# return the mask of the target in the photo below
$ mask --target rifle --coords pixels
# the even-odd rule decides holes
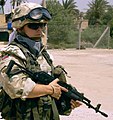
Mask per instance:
[[[6,74],[10,77],[17,74],[22,73],[22,72],[27,74],[33,81],[40,84],[44,84],[47,85],[55,79],[54,77],[50,75],[43,71],[35,72],[33,72],[25,68],[19,64],[12,60],[11,60],[8,65],[6,72]],[[90,100],[84,96],[84,94],[77,91],[77,89],[71,85],[61,81],[58,81],[58,84],[61,86],[66,87],[64,88],[68,89],[68,92],[64,92],[63,90],[61,98],[64,95],[66,98],[75,100],[75,101],[77,100],[83,103],[90,108],[94,109],[96,113],[99,113],[105,117],[107,117],[109,116],[105,113],[99,110],[101,106],[101,104],[97,104],[97,106],[95,107],[91,104],[91,100]],[[11,70],[12,69],[14,65],[17,65],[18,66],[20,70],[17,71],[12,73]],[[63,107],[65,107],[65,103],[64,102]],[[62,112],[61,110],[60,112]]]

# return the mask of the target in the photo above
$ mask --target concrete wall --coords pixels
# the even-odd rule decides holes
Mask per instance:
[[[6,26],[6,22],[5,15],[4,14],[0,14],[0,27],[2,27]]]

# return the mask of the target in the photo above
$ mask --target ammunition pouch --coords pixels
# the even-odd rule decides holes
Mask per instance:
[[[53,72],[54,77],[59,79],[61,81],[66,82],[65,70],[64,69],[61,65],[57,65],[59,66],[56,66],[52,72]]]
[[[14,109],[13,105],[13,101],[12,100],[3,89],[1,89],[0,94],[0,109],[1,115],[2,117],[7,119],[8,118],[10,117],[11,118],[14,111],[12,111],[12,107]]]
[[[40,118],[40,120],[45,120],[47,118],[51,118],[50,114],[51,116],[50,112],[51,114],[52,104],[52,100],[50,96],[43,96],[39,98],[38,102],[38,106],[39,110],[38,108],[39,111],[38,111]]]
[[[18,120],[32,120],[30,119],[37,120],[45,120],[45,118],[49,118],[46,120],[50,120],[48,119],[52,117],[50,115],[51,111],[52,105],[52,100],[50,96],[45,96],[38,98],[34,98],[30,99],[30,98],[25,100],[19,99],[21,98],[12,99],[8,96],[6,92],[2,89],[0,93],[0,110],[2,118],[9,120],[9,119],[12,120],[17,120],[18,117]]]

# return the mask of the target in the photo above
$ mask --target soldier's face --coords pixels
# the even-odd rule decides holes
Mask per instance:
[[[42,35],[42,30],[44,29],[45,25],[41,24],[39,26],[36,24],[28,24],[24,26],[23,30],[26,35],[31,38],[40,38]]]

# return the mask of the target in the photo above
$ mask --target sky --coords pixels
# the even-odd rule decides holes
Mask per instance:
[[[88,7],[88,3],[92,1],[93,0],[75,0],[76,4],[77,5],[79,10],[82,12],[83,12],[87,11]],[[9,1],[11,0],[7,0],[7,3],[5,7],[5,13],[9,13],[11,9],[10,2]],[[26,1],[38,3],[40,4],[42,0],[28,0]],[[107,0],[111,6],[112,4],[113,6],[113,0]],[[58,0],[61,2],[63,0]]]
[[[82,11],[86,11],[88,8],[88,3],[92,1],[93,0],[75,0],[77,4],[75,5],[77,5],[79,10],[82,12]],[[113,0],[107,0],[111,6],[112,4],[113,6]]]

